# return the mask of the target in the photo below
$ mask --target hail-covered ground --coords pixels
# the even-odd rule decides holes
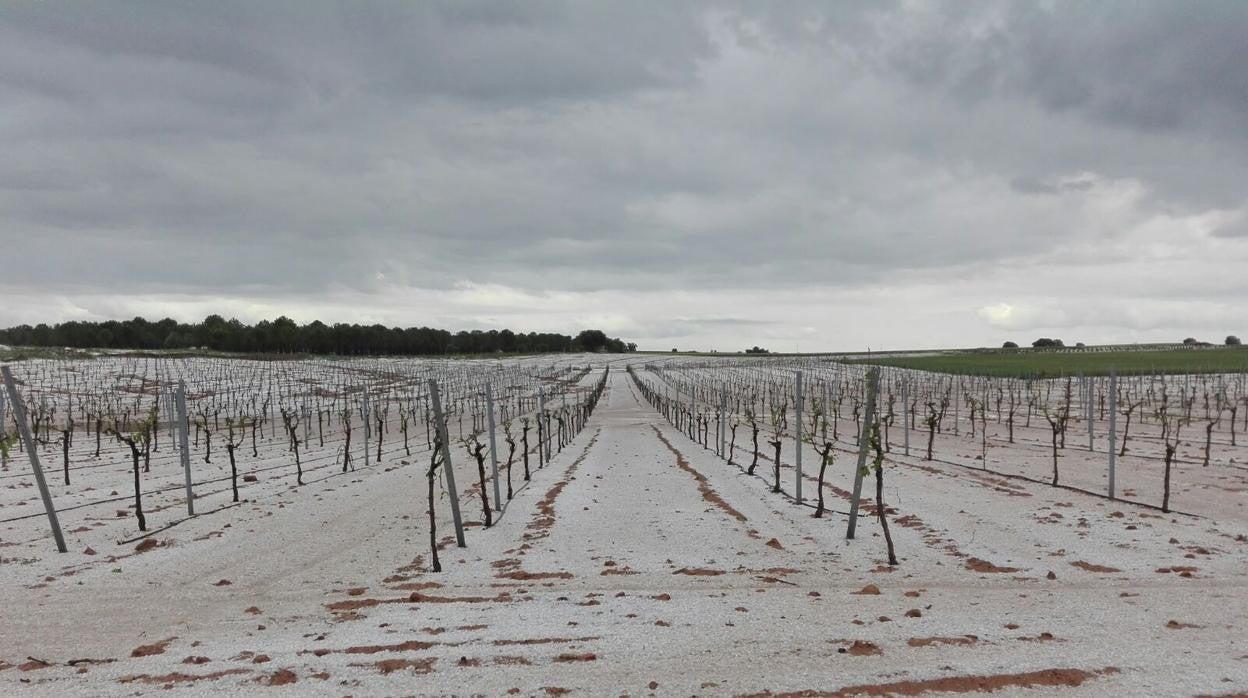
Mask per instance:
[[[588,396],[609,363],[594,356],[508,362],[321,364],[272,377],[235,362],[182,366],[219,385],[225,411],[244,412],[255,386],[277,385],[253,453],[249,436],[238,449],[241,502],[233,503],[220,425],[208,464],[202,434],[193,448],[197,516],[186,515],[182,468],[165,431],[143,480],[148,536],[136,530],[130,450],[106,434],[96,458],[94,434],[74,433],[67,487],[56,428],[40,451],[70,551],[57,554],[25,454],[14,448],[0,477],[0,683],[10,695],[98,695],[246,693],[353,695],[470,694],[501,695],[925,695],[995,690],[1003,695],[1231,695],[1248,691],[1248,471],[1248,447],[1221,444],[1211,465],[1198,463],[1205,433],[1193,430],[1174,478],[1181,506],[1166,514],[1148,505],[1160,468],[1153,425],[1133,425],[1139,444],[1119,463],[1128,488],[1149,490],[1135,502],[1099,497],[1104,445],[1080,451],[1073,433],[1059,460],[1078,491],[1036,482],[1047,473],[1049,426],[1038,419],[1009,445],[994,415],[987,460],[981,435],[969,436],[966,412],[934,438],[937,458],[925,459],[927,427],[916,424],[905,456],[898,421],[890,432],[883,491],[899,564],[890,567],[868,476],[856,539],[844,536],[856,464],[855,420],[847,405],[823,487],[827,512],[814,518],[819,458],[812,443],[803,447],[805,503],[795,503],[792,434],[782,443],[782,493],[772,493],[771,426],[763,415],[759,465],[751,476],[750,425],[738,418],[731,463],[672,424],[644,398],[641,385],[679,395],[679,375],[640,368],[646,357],[613,362],[601,399],[584,428],[542,463],[530,430],[529,479],[517,448],[510,474],[500,463],[501,508],[494,500],[488,458],[486,492],[498,511],[484,528],[477,466],[460,438],[481,424],[475,372],[496,376],[512,406],[496,422],[499,457],[507,457],[505,421],[519,443],[524,419],[545,404],[557,408]],[[436,537],[443,571],[432,572],[423,386],[430,376],[446,383],[453,459],[467,547],[456,546],[445,485],[435,476]],[[358,384],[390,398],[380,461],[359,454],[344,473],[341,411],[360,407]],[[63,383],[54,367],[13,366],[32,389],[117,387],[115,364],[75,363],[91,380]],[[278,404],[302,410],[304,485],[299,485]],[[406,446],[399,430],[401,409],[412,414]],[[212,404],[208,390],[197,386],[191,404]],[[359,449],[364,428],[356,416],[353,449]],[[139,395],[165,394],[142,380]]]

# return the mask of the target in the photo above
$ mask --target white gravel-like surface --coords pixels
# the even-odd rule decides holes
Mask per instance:
[[[373,695],[451,694],[720,695],[773,691],[914,695],[992,687],[1001,695],[1224,695],[1248,690],[1248,523],[1173,515],[1017,480],[1005,481],[956,466],[899,459],[888,466],[886,491],[900,566],[889,571],[877,521],[864,517],[856,541],[844,540],[850,458],[837,461],[825,495],[833,512],[819,519],[694,443],[661,419],[619,370],[585,431],[517,493],[493,529],[469,528],[466,548],[444,547],[440,575],[429,570],[423,453],[410,459],[397,452],[380,468],[259,491],[246,503],[180,523],[155,537],[165,545],[134,555],[110,509],[88,513],[104,523],[64,516],[72,552],[57,556],[37,519],[0,537],[0,684],[7,695],[130,695],[147,693]],[[480,520],[479,502],[464,493],[465,519]],[[972,559],[1013,571],[981,572],[968,568]],[[163,642],[162,652],[134,658],[132,650]],[[457,452],[461,486],[473,480]],[[442,513],[438,536],[451,533]],[[876,584],[879,595],[853,593]]]

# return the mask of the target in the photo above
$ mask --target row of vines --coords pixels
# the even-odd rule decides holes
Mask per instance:
[[[483,524],[489,526],[533,468],[540,468],[577,434],[602,391],[602,382],[589,383],[590,367],[567,360],[449,360],[257,361],[186,358],[127,357],[79,361],[31,361],[10,365],[31,436],[29,444],[19,436],[17,412],[6,396],[0,402],[0,538],[34,534],[21,524],[46,515],[31,493],[32,479],[25,451],[33,446],[45,468],[56,513],[82,532],[105,517],[110,504],[135,525],[119,542],[129,542],[184,521],[189,515],[210,513],[334,477],[360,477],[368,471],[400,469],[428,456],[430,527],[434,529],[434,472],[444,472],[453,452],[457,466],[475,477],[455,496],[446,475],[439,479],[441,499],[480,500]],[[436,385],[442,399],[437,406],[431,399],[431,385]],[[179,440],[184,427],[186,443],[184,454]],[[524,468],[513,479],[512,465]]]
[[[938,374],[898,368],[853,365],[808,358],[652,362],[631,372],[635,387],[660,413],[692,440],[755,477],[763,460],[770,491],[812,508],[815,518],[827,513],[825,475],[831,470],[876,478],[876,503],[882,501],[885,463],[914,467],[955,466],[1130,502],[1167,512],[1213,515],[1207,502],[1219,493],[1243,492],[1248,452],[1240,443],[1248,426],[1248,380],[1241,374],[1105,376],[1035,380]],[[884,507],[871,504],[877,515],[888,539]],[[878,395],[868,395],[869,372],[877,376]],[[814,497],[803,496],[803,480],[814,485]],[[782,476],[782,468],[796,470],[792,483]],[[889,559],[895,560],[889,539]]]

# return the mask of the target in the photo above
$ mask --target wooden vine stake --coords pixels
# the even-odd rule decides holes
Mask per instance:
[[[366,468],[370,465],[370,453],[369,444],[371,427],[370,424],[369,393],[366,385],[363,391],[362,403],[363,433],[363,440],[365,463]],[[440,411],[439,413],[439,421],[441,421]]]
[[[466,547],[457,491],[450,454],[449,437],[443,413],[438,386],[436,380],[431,378],[429,382],[430,400],[434,409],[435,425],[440,437],[442,453],[442,467],[445,485],[448,491],[451,510],[456,532],[457,547]]]
[[[498,471],[498,462],[496,437],[495,406],[491,383],[487,382],[485,388],[487,402],[488,416],[489,449],[490,453],[493,482],[495,509],[501,512],[503,507],[501,498]]]
[[[902,397],[903,419],[904,453],[906,457],[910,457],[910,446],[911,414],[908,401],[909,397],[909,386],[910,380],[909,376],[904,376],[902,380]]]
[[[874,415],[879,384],[879,368],[871,368],[867,375],[867,390],[866,401],[858,443],[859,451],[855,471],[855,476],[846,535],[846,539],[853,539],[855,534],[866,462],[870,448],[869,438],[871,425],[874,421]]]
[[[721,457],[726,457],[731,464],[732,455],[728,450],[729,448],[727,435],[729,430],[728,424],[727,401],[727,390],[725,385],[721,382],[720,391],[720,418],[721,424],[719,438],[720,436],[720,453]]]
[[[803,496],[802,481],[803,477],[802,458],[802,418],[803,396],[803,373],[797,370],[795,378],[795,426],[794,430],[795,468],[795,500],[800,506],[803,502]]]
[[[25,404],[20,398],[10,369],[6,366],[0,369],[15,421],[33,470],[42,501],[44,505],[58,550],[61,554],[68,551],[39,459],[36,447],[28,425]]]
[[[189,423],[187,417],[187,411],[185,395],[185,382],[180,380],[176,393],[177,424],[180,461],[184,471],[187,509],[188,515],[194,516],[192,481],[188,440]]]
[[[1116,485],[1115,481],[1116,471],[1116,426],[1117,404],[1117,376],[1116,371],[1111,371],[1109,383],[1109,424],[1107,433],[1108,441],[1108,496],[1111,500],[1116,498]]]

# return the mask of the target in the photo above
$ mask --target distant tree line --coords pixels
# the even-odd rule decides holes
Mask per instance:
[[[1040,338],[1031,343],[1034,348],[1061,348],[1066,346],[1061,339],[1045,338]],[[1183,339],[1182,344],[1188,346],[1206,347],[1213,346],[1212,343],[1198,340],[1192,337]],[[1242,346],[1240,338],[1234,335],[1230,335],[1225,338],[1224,343],[1227,346]],[[1005,341],[1002,346],[1006,349],[1016,349],[1020,347],[1016,342],[1010,341]],[[1084,343],[1080,342],[1075,345],[1077,347],[1085,347]]]
[[[406,328],[338,323],[331,325],[316,321],[301,326],[286,316],[249,325],[213,314],[196,324],[184,324],[168,318],[155,322],[139,317],[123,321],[85,322],[74,321],[57,324],[22,325],[0,330],[0,345],[147,350],[202,348],[230,352],[267,353],[300,353],[354,355],[419,355],[590,351],[618,353],[636,351],[636,344],[609,337],[600,330],[584,330],[574,337],[555,333],[517,333],[508,329],[451,332],[427,327]]]
[[[1189,346],[1196,346],[1205,347],[1212,346],[1214,345],[1210,342],[1198,340],[1192,337],[1188,337],[1183,340],[1183,344]],[[1234,335],[1228,335],[1224,341],[1224,346],[1241,346],[1242,343],[1239,337]]]

